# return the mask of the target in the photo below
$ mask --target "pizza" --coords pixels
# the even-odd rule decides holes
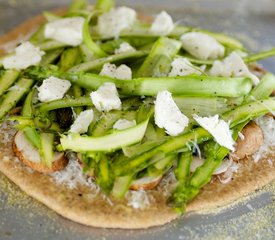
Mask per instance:
[[[25,192],[66,218],[88,226],[111,228],[146,228],[165,224],[179,217],[185,212],[201,211],[225,206],[273,181],[275,177],[274,154],[275,124],[274,120],[275,100],[271,93],[275,90],[275,77],[260,67],[255,61],[275,54],[271,51],[250,55],[238,40],[222,34],[183,26],[176,26],[171,16],[165,10],[148,22],[146,17],[138,16],[133,9],[125,7],[114,7],[112,1],[98,1],[95,6],[78,5],[76,0],[68,10],[64,9],[32,18],[0,38],[0,86],[1,100],[0,171]],[[8,53],[11,44],[20,42]]]

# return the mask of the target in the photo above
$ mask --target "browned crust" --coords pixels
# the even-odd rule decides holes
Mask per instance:
[[[63,169],[67,166],[68,162],[68,160],[63,152],[57,159],[54,160],[51,167],[49,167],[43,163],[42,162],[38,163],[32,161],[24,154],[24,150],[20,150],[17,146],[17,145],[14,139],[12,144],[12,148],[14,153],[18,158],[21,162],[22,162],[27,166],[36,171],[43,173],[51,173],[62,170]],[[18,131],[14,137],[15,139],[18,134]]]
[[[165,205],[165,200],[159,192],[154,194],[156,201],[150,208],[143,210],[134,209],[121,202],[114,202],[114,207],[99,198],[89,198],[90,189],[86,187],[81,187],[75,190],[68,189],[67,187],[58,185],[53,182],[50,176],[36,172],[31,173],[19,162],[14,162],[11,144],[0,151],[0,171],[3,173],[26,193],[41,202],[61,215],[76,222],[90,226],[114,228],[145,228],[153,226],[162,225],[178,217],[176,213]],[[201,192],[187,207],[187,211],[197,211],[210,209],[225,205],[266,185],[275,179],[275,164],[270,165],[267,159],[262,159],[257,165],[250,159],[243,160],[243,166],[234,177],[232,181],[227,184],[220,184],[217,178],[213,179],[212,183],[205,186]],[[23,34],[27,33],[38,24],[42,22],[42,17],[38,16],[24,23],[0,39],[0,45],[12,40]],[[275,154],[269,157],[275,160]],[[6,156],[11,158],[7,160]]]

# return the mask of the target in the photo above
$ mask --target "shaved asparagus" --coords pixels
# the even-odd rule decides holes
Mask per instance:
[[[3,99],[0,105],[0,119],[2,119],[12,108],[16,106],[16,105],[25,94],[28,93],[28,92],[34,83],[34,81],[30,79],[22,78],[17,81],[17,82],[3,97]]]
[[[111,63],[123,60],[126,60],[137,59],[145,56],[149,53],[146,51],[135,51],[133,52],[129,52],[121,53],[113,55],[108,56],[108,57],[96,59],[89,62],[82,63],[73,67],[68,71],[72,72],[86,72],[100,68],[105,64],[107,63]]]
[[[149,120],[147,120],[133,127],[123,130],[119,131],[115,131],[111,134],[100,137],[86,137],[78,135],[71,134],[67,136],[63,135],[60,140],[61,142],[60,149],[66,150],[81,151],[79,152],[86,151],[101,151],[110,152],[115,150],[120,149],[124,146],[130,145],[139,142],[143,137]]]
[[[212,96],[219,97],[239,97],[248,94],[252,87],[252,84],[249,78],[212,77],[204,76],[196,76],[170,77],[154,77],[138,78],[125,82],[125,80],[116,79],[89,73],[84,74],[82,73],[65,73],[38,67],[34,67],[26,71],[26,75],[38,79],[44,79],[51,76],[54,76],[71,81],[72,83],[91,90],[98,89],[104,82],[113,82],[122,94],[146,96],[155,96],[160,91],[167,90],[176,95],[186,95],[210,97]]]
[[[163,37],[156,41],[152,48],[151,52],[149,54],[139,69],[137,73],[138,78],[139,77],[158,76],[164,76],[168,75],[169,72],[171,67],[170,67],[172,60],[181,48],[181,42],[172,39],[166,38]]]
[[[51,101],[44,103],[40,103],[35,106],[38,111],[42,112],[46,112],[57,109],[69,107],[73,107],[88,106],[93,106],[92,102],[90,97],[80,97],[75,99],[73,98],[68,98],[57,100]]]
[[[10,69],[12,70],[7,70],[1,75],[0,80],[0,96],[2,96],[9,87],[13,85],[13,84],[17,79],[19,76],[20,72],[16,70],[14,70]]]
[[[196,141],[199,143],[203,142],[211,138],[211,135],[205,130],[201,128],[197,128],[185,134],[175,137],[171,138],[165,142],[154,148],[137,156],[131,158],[124,161],[115,163],[114,166],[114,173],[118,176],[126,175],[130,173],[138,172],[149,166],[151,164],[150,159],[156,155],[160,153],[166,154],[169,153],[174,152],[178,150],[187,148],[187,144],[192,141]]]
[[[101,11],[103,12],[107,12],[111,10],[114,6],[114,1],[112,0],[98,0],[96,4],[96,9]]]

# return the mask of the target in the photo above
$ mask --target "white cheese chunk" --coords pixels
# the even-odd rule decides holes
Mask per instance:
[[[151,32],[158,35],[165,36],[169,34],[174,29],[174,25],[172,17],[167,13],[168,12],[163,11],[162,12],[158,14],[154,20],[150,29]]]
[[[202,60],[212,59],[216,59],[224,56],[225,49],[224,48],[219,42],[210,36],[206,34],[198,32],[192,32],[184,34],[181,37],[182,45],[185,50],[195,57]]]
[[[131,69],[127,66],[123,64],[118,67],[117,68],[115,64],[105,63],[107,64],[104,64],[100,73],[101,76],[107,76],[113,78],[125,80],[131,80],[132,78],[132,73]]]
[[[194,74],[201,75],[202,70],[199,70],[195,68],[192,64],[187,58],[179,57],[177,58],[175,58],[171,64],[172,68],[169,74],[170,77],[180,76],[184,76]]]
[[[4,58],[3,61],[3,65],[5,69],[19,69],[17,70],[25,69],[30,66],[36,65],[40,63],[42,57],[45,53],[38,48],[40,47],[36,47],[29,42],[24,42],[18,46],[15,50],[15,54]]]
[[[118,54],[128,52],[134,52],[137,50],[129,44],[130,43],[124,42],[120,44],[119,48],[115,49],[115,54]]]
[[[95,91],[90,94],[92,101],[94,105],[98,111],[105,111],[107,112],[114,109],[119,110],[121,109],[121,101],[118,95],[118,93],[115,84],[110,82],[107,82],[100,86],[97,91]]]
[[[69,89],[71,87],[71,83],[67,80],[60,79],[52,76],[43,81],[42,85],[39,87],[38,88],[38,99],[42,102],[46,102],[55,100],[62,99],[65,94]]]
[[[212,76],[236,77],[247,77],[251,78],[251,79],[255,85],[259,83],[259,80],[257,76],[251,73],[246,65],[240,55],[235,52],[232,52],[231,54],[222,61],[216,60],[213,64],[212,68],[209,70],[209,74]]]
[[[45,27],[44,34],[45,38],[52,39],[68,45],[75,46],[77,46],[81,44],[83,40],[83,27],[85,19],[82,17],[72,17],[68,18],[64,18],[53,21],[46,24]]]
[[[86,133],[88,129],[89,126],[93,120],[94,116],[94,113],[92,109],[88,110],[86,110],[81,112],[77,117],[72,125],[70,129],[70,132],[75,133],[80,133],[78,134]]]
[[[166,91],[162,91],[157,94],[157,95],[155,103],[155,114],[154,116],[156,125],[161,128],[164,128],[169,135],[174,136],[175,136],[181,133],[188,124],[189,123],[189,119],[183,114],[181,112],[174,101],[170,92]]]
[[[219,119],[219,115],[215,115],[212,117],[198,117],[200,116],[194,114],[193,117],[198,123],[200,125],[208,131],[214,138],[218,144],[227,148],[233,151],[234,151],[234,141],[232,138],[232,133],[230,129],[229,128],[229,124],[223,120]]]
[[[136,14],[135,10],[132,9],[127,7],[117,7],[119,8],[114,8],[110,11],[99,16],[98,18],[97,29],[99,34],[105,37],[119,37],[119,35],[122,30],[129,29],[134,23],[136,19]]]
[[[119,130],[123,130],[134,126],[136,125],[136,121],[134,120],[130,121],[126,119],[120,119],[113,125],[113,129]]]

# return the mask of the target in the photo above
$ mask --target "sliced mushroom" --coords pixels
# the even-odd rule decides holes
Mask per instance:
[[[160,176],[145,176],[132,182],[131,186],[130,187],[131,190],[149,190],[155,188],[160,182],[162,178],[162,175],[158,175]]]
[[[232,162],[228,159],[224,159],[219,167],[217,167],[213,173],[213,175],[218,175],[222,173],[226,172],[231,165]],[[202,166],[205,161],[205,159],[194,156],[190,165],[190,170],[191,172],[195,172],[195,171],[198,167]]]
[[[24,135],[23,131],[18,131],[15,136],[14,139],[12,147],[15,154],[18,158],[21,161],[27,166],[36,171],[43,173],[50,173],[64,169],[68,163],[68,159],[66,158],[64,153],[56,152],[54,154],[54,158],[51,167],[49,167],[42,162],[39,152],[36,148],[31,145]]]
[[[243,136],[238,138],[236,142],[236,145],[235,152],[231,155],[233,159],[238,160],[238,159],[242,159],[253,154],[258,151],[258,150],[263,143],[264,138],[263,133],[261,129],[256,123],[252,122],[250,122],[241,132]]]

